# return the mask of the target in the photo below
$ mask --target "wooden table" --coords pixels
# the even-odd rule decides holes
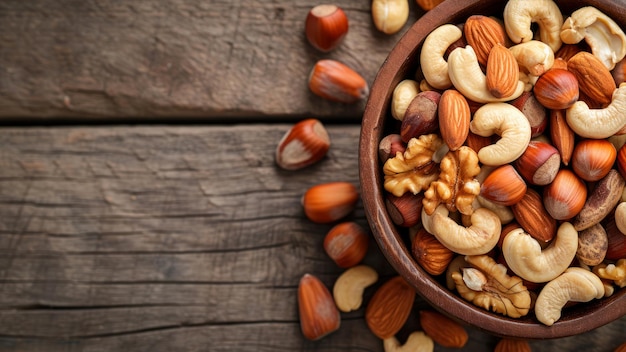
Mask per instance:
[[[363,309],[343,316],[340,330],[317,342],[306,341],[300,332],[296,298],[297,283],[304,273],[316,274],[329,288],[342,271],[324,253],[321,240],[332,225],[313,224],[304,217],[299,198],[311,185],[340,180],[358,185],[357,147],[364,102],[348,105],[327,102],[309,93],[305,79],[316,59],[331,58],[343,61],[361,73],[371,85],[379,67],[402,33],[387,37],[373,29],[369,1],[343,0],[335,2],[345,9],[352,26],[343,46],[327,55],[317,52],[307,44],[303,34],[304,17],[314,3],[301,0],[252,1],[240,0],[80,1],[8,0],[0,3],[0,182],[0,351],[382,351],[382,343],[366,328]],[[293,123],[305,117],[318,117],[327,125],[332,141],[331,151],[320,164],[291,173],[275,167],[273,154],[278,140]],[[530,342],[534,351],[577,350],[610,351],[625,341],[626,317],[586,334],[555,340]],[[491,351],[499,339],[468,327],[471,337],[464,351]],[[365,262],[378,270],[383,281],[395,274],[372,240]],[[367,226],[361,203],[348,219]],[[411,23],[424,13],[411,1]],[[418,297],[414,310],[429,308]],[[366,300],[372,295],[374,286],[366,291]]]

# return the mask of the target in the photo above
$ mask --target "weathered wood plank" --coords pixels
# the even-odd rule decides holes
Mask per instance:
[[[333,145],[326,160],[308,169],[290,173],[277,169],[272,158],[275,145],[289,125],[241,125],[237,126],[191,126],[11,128],[0,129],[0,327],[0,351],[109,351],[116,350],[185,351],[189,350],[236,351],[316,350],[382,351],[382,344],[370,333],[363,321],[363,309],[343,316],[342,329],[319,342],[305,341],[299,331],[296,298],[297,281],[304,272],[315,273],[330,287],[341,272],[322,251],[322,238],[331,225],[315,225],[304,218],[298,199],[308,187],[318,183],[343,180],[358,184],[357,157],[359,126],[328,126]],[[585,335],[550,341],[533,341],[534,351],[571,350],[609,351],[623,341],[625,318]],[[498,339],[472,329],[467,351],[491,351]],[[373,242],[365,262],[380,270],[383,280],[394,274]],[[349,218],[366,225],[361,203]],[[414,317],[400,336],[419,326]],[[415,310],[426,308],[424,302],[417,298]],[[376,288],[366,290],[366,302]]]
[[[26,2],[11,0],[0,3],[0,118],[27,119],[55,118],[92,119],[127,119],[169,117],[210,118],[231,115],[266,119],[270,116],[303,115],[361,117],[365,102],[353,106],[324,101],[309,92],[306,82],[310,69],[319,58],[332,58],[344,62],[360,72],[371,85],[378,69],[403,32],[390,36],[378,32],[372,24],[369,1],[341,0],[334,2],[344,8],[350,21],[350,30],[343,45],[334,52],[323,54],[310,47],[304,36],[304,20],[309,9],[315,5],[308,1],[217,0],[200,2],[188,0],[154,1],[143,0],[125,4],[110,0],[86,1],[65,0],[53,2],[38,0]],[[411,1],[411,16],[404,32],[423,12]]]

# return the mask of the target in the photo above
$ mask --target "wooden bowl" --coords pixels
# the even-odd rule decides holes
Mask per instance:
[[[379,71],[373,84],[362,122],[359,155],[361,192],[367,218],[381,250],[397,272],[416,288],[417,292],[432,306],[461,322],[498,336],[537,339],[564,337],[587,332],[610,322],[626,314],[626,288],[619,290],[612,296],[577,305],[563,310],[561,319],[549,327],[539,323],[532,312],[525,317],[514,319],[476,307],[445,287],[442,283],[422,269],[413,258],[403,239],[399,229],[393,223],[385,207],[381,162],[378,156],[378,144],[382,137],[389,133],[399,133],[390,113],[390,102],[394,88],[401,80],[413,77],[419,66],[419,53],[423,40],[435,28],[446,23],[462,23],[469,15],[477,14],[501,16],[505,1],[497,0],[447,0],[443,4],[428,12],[413,25],[393,49]],[[595,6],[608,15],[624,28],[626,23],[626,1],[574,0],[557,1],[565,17],[574,10],[587,5]]]

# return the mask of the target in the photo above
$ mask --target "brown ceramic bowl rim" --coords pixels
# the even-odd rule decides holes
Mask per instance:
[[[373,84],[363,117],[359,149],[359,173],[362,197],[366,215],[374,236],[382,252],[396,271],[415,287],[420,296],[437,309],[461,322],[498,336],[515,337],[534,339],[557,338],[583,333],[604,325],[626,315],[626,288],[620,290],[611,297],[593,301],[566,311],[554,325],[549,327],[538,322],[532,313],[521,319],[509,318],[474,306],[448,290],[422,269],[413,259],[385,208],[384,194],[378,154],[378,144],[383,135],[386,120],[389,116],[389,104],[393,88],[403,79],[409,77],[410,70],[417,68],[419,49],[423,40],[431,30],[444,23],[458,23],[471,14],[494,14],[494,7],[503,7],[503,1],[467,0],[446,0],[443,4],[424,14],[401,38],[382,65]],[[571,10],[587,5],[594,6],[606,13],[622,25],[626,24],[625,1],[555,1]]]

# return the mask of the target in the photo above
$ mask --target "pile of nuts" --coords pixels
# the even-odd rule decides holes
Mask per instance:
[[[563,306],[609,296],[626,285],[626,109],[626,36],[614,21],[593,7],[581,8],[565,18],[553,0],[509,0],[501,19],[474,14],[459,25],[446,24],[432,31],[421,47],[420,66],[415,78],[402,81],[393,92],[390,115],[398,121],[399,131],[380,140],[379,155],[384,164],[386,206],[395,224],[409,231],[413,256],[420,266],[474,305],[514,318],[534,313],[538,320],[548,326],[559,320]],[[309,221],[334,225],[327,233],[322,247],[337,266],[345,269],[331,291],[313,274],[303,274],[298,287],[298,305],[303,336],[315,341],[340,328],[341,313],[362,308],[364,291],[379,280],[376,270],[361,263],[368,249],[369,234],[355,222],[341,220],[353,211],[359,197],[358,189],[348,182],[333,182],[310,187],[302,197],[303,210]],[[416,293],[406,280],[396,275],[379,286],[365,308],[365,320],[372,333],[382,339],[385,351],[433,350],[435,344],[455,348],[463,347],[469,338],[463,326],[434,310],[419,310],[420,331],[414,331],[402,346],[396,337],[411,312]],[[276,164],[286,170],[299,170],[322,160],[331,146],[328,134],[319,119],[306,119],[294,125],[276,146]],[[309,77],[309,89],[318,96],[339,103],[354,103],[369,96],[368,84],[358,73],[339,61],[325,59],[317,61]],[[304,32],[310,44],[325,53],[339,46],[349,29],[344,11],[336,5],[319,5],[309,11]],[[372,20],[379,31],[390,34],[398,31],[407,22],[408,0],[372,0]],[[531,350],[526,340],[501,339],[495,350]],[[443,0],[416,0],[427,11]]]
[[[626,36],[617,23],[594,7],[583,7],[565,16],[553,0],[508,0],[501,18],[473,15],[460,24],[446,24],[434,29],[425,39],[420,52],[420,68],[414,77],[400,82],[393,92],[390,115],[396,120],[399,130],[382,138],[379,148],[389,213],[397,226],[409,229],[412,254],[420,266],[466,300],[481,308],[515,318],[533,313],[538,321],[548,326],[555,324],[567,302],[585,302],[609,296],[626,285],[626,83]]]

